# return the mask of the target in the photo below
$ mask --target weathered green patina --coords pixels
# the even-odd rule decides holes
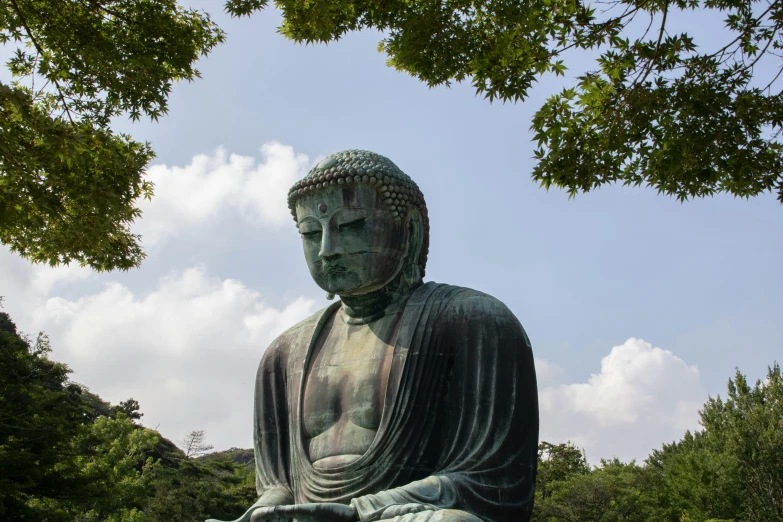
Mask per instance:
[[[289,203],[302,238],[305,256],[312,278],[330,296],[339,295],[340,300],[283,333],[264,353],[256,380],[254,432],[258,500],[238,521],[275,521],[516,522],[529,520],[532,510],[537,458],[538,418],[536,380],[530,343],[520,323],[502,302],[474,290],[423,281],[430,233],[425,202],[416,184],[387,158],[366,151],[345,151],[326,158],[290,190]]]

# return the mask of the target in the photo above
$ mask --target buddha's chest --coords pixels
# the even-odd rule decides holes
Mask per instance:
[[[393,344],[396,333],[396,317],[388,318],[380,324],[350,326],[338,318],[327,322],[314,348],[306,376],[302,406],[302,419],[303,435],[310,440],[317,437],[328,438],[329,431],[342,432],[355,427],[375,433],[380,424],[393,354]]]

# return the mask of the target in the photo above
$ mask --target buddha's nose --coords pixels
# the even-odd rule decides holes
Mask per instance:
[[[338,235],[333,233],[330,231],[325,231],[322,238],[321,248],[319,252],[319,257],[326,259],[332,259],[340,255],[344,254],[344,249],[340,243]]]

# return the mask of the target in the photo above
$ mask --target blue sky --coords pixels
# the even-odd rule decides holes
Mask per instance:
[[[272,9],[238,21],[223,16],[221,1],[190,4],[208,10],[228,33],[227,41],[199,64],[203,79],[173,87],[169,114],[158,123],[117,121],[115,128],[151,143],[158,156],[149,174],[159,187],[140,224],[149,256],[141,268],[127,273],[95,274],[77,267],[54,270],[30,265],[4,250],[0,251],[0,294],[6,295],[5,308],[27,333],[45,329],[53,339],[54,357],[70,363],[76,379],[114,402],[132,396],[140,400],[146,423],[174,440],[193,429],[205,428],[216,447],[250,446],[249,418],[254,367],[269,340],[302,317],[328,303],[308,275],[295,227],[272,198],[322,156],[347,148],[371,149],[388,157],[419,183],[430,208],[432,238],[426,279],[477,288],[506,302],[529,333],[539,367],[543,437],[548,440],[574,440],[586,448],[591,462],[603,457],[639,458],[696,425],[696,412],[709,394],[722,393],[736,366],[754,380],[783,352],[783,208],[771,194],[743,201],[726,195],[682,204],[647,188],[607,187],[569,200],[565,191],[540,189],[529,177],[533,167],[530,119],[543,100],[574,79],[545,78],[523,104],[489,104],[467,84],[432,89],[387,67],[375,33],[350,34],[334,45],[297,46],[275,33],[280,15]]]

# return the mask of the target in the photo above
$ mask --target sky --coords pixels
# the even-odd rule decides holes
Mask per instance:
[[[132,397],[140,401],[144,424],[177,441],[195,429],[204,429],[216,450],[251,446],[252,393],[256,367],[266,347],[279,333],[329,303],[308,276],[299,237],[285,205],[286,189],[326,155],[345,149],[367,149],[387,156],[420,185],[430,210],[431,242],[426,279],[479,289],[504,301],[525,327],[533,345],[539,386],[541,440],[577,443],[594,464],[602,458],[643,459],[653,450],[698,427],[698,412],[709,395],[723,394],[737,367],[752,380],[765,376],[768,365],[783,358],[783,208],[770,193],[747,201],[724,195],[682,203],[647,188],[608,187],[571,199],[560,189],[542,190],[530,177],[533,167],[530,119],[541,102],[574,79],[543,78],[523,104],[488,103],[467,84],[429,89],[417,80],[387,67],[376,47],[380,36],[374,32],[352,33],[333,45],[298,46],[276,33],[281,16],[271,9],[237,21],[222,14],[222,1],[190,2],[210,12],[229,37],[198,65],[204,78],[173,87],[169,114],[156,123],[116,120],[114,128],[152,145],[157,154],[147,175],[157,185],[154,199],[140,203],[144,217],[134,225],[149,256],[139,269],[101,274],[76,266],[52,268],[31,264],[0,246],[0,292],[5,310],[25,333],[47,332],[53,347],[52,357],[71,366],[73,378],[112,403]]]

